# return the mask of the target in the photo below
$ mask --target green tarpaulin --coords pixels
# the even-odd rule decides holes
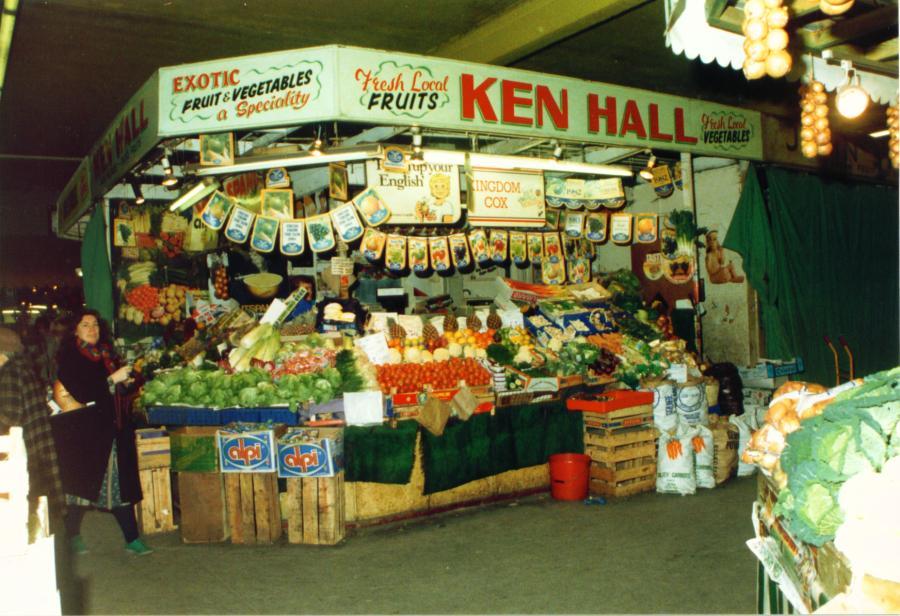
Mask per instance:
[[[435,436],[422,429],[423,465],[426,494],[447,490],[474,480],[512,470],[546,463],[549,455],[562,452],[583,453],[583,428],[581,414],[566,411],[564,402],[499,408],[495,415],[479,414],[464,422],[451,420],[442,436]],[[403,421],[394,429],[379,426],[374,428],[348,427],[345,431],[345,477],[347,481],[367,481],[385,483],[408,483],[413,468],[415,439],[418,424],[412,421]]]
[[[827,334],[835,344],[842,335],[854,352],[858,377],[900,364],[900,344],[898,326],[898,193],[896,188],[864,184],[849,184],[802,173],[769,167],[761,169],[750,167],[724,246],[742,254],[744,271],[759,297],[767,358],[802,357],[807,367],[802,379],[829,385],[834,383],[834,358],[822,339]],[[843,371],[848,369],[847,357],[840,351]]]
[[[107,247],[107,233],[104,214],[102,208],[96,207],[86,228],[81,247],[81,263],[85,303],[88,308],[97,310],[108,323],[112,324],[114,316],[113,291],[113,284]]]

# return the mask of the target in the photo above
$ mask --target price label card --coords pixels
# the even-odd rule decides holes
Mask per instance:
[[[397,320],[398,314],[396,313],[380,312],[371,312],[370,315],[368,326],[369,331],[376,332],[384,332],[388,331],[388,320]]]
[[[331,260],[331,274],[338,276],[348,276],[353,274],[354,263],[352,259],[344,257],[333,257]]]
[[[406,331],[408,336],[413,337],[418,337],[422,335],[422,329],[423,325],[420,317],[415,315],[398,315],[397,320],[398,324],[402,326]]]
[[[672,364],[668,370],[668,377],[678,383],[685,383],[688,377],[686,364]]]
[[[387,340],[384,333],[381,332],[361,337],[355,341],[355,345],[362,350],[374,365],[381,365],[387,363],[389,359]]]

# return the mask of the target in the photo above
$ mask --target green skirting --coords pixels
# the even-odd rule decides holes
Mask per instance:
[[[436,437],[423,429],[423,467],[425,479],[425,494],[447,490],[472,481],[511,470],[543,464],[551,454],[564,452],[583,453],[582,414],[567,412],[563,401],[498,409],[495,415],[483,414],[474,416],[465,422],[452,419],[441,437]],[[384,483],[408,483],[413,468],[415,439],[418,424],[412,421],[403,421],[394,429],[382,426],[371,428],[349,427],[345,430],[345,476],[347,481],[364,481]]]

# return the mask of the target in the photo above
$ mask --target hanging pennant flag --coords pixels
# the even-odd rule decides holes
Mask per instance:
[[[550,285],[562,284],[566,281],[565,263],[560,259],[554,261],[552,257],[544,257],[541,263],[542,267],[542,280],[543,284]]]
[[[487,235],[484,229],[480,229],[476,228],[471,230],[469,234],[469,242],[474,260],[479,266],[483,266],[491,261],[491,256],[488,251],[487,239]]]
[[[471,265],[471,259],[468,241],[464,233],[450,235],[448,239],[450,246],[450,251],[452,258],[453,265],[458,269],[465,269]]]
[[[591,201],[596,202],[598,205],[608,209],[618,209],[622,207],[626,204],[626,200],[623,186],[621,178],[605,178],[589,182],[589,188],[592,196]]]
[[[390,210],[376,190],[372,188],[367,188],[355,196],[352,202],[355,206],[365,221],[368,226],[378,226],[384,223],[389,219],[391,214]]]
[[[393,235],[388,235],[386,244],[385,263],[388,270],[394,273],[402,272],[406,268],[407,250],[407,239],[405,236]]]
[[[265,182],[266,188],[286,188],[290,186],[291,180],[286,168],[282,167],[275,168],[269,169],[265,172]]]
[[[261,192],[261,215],[282,220],[289,220],[294,218],[294,209],[293,204],[294,198],[292,189],[263,189]]]
[[[585,214],[581,212],[575,212],[571,211],[565,213],[565,217],[564,230],[565,234],[568,238],[577,239],[582,237],[584,226]]]
[[[306,219],[306,228],[311,250],[316,253],[326,252],[335,248],[335,240],[331,220],[329,213],[316,216]]]
[[[544,246],[543,233],[535,232],[528,232],[526,236],[527,237],[528,251],[528,258],[532,264],[540,264],[543,258]]]
[[[219,191],[215,191],[206,202],[200,216],[202,221],[210,228],[216,231],[220,230],[224,225],[230,213],[234,203],[228,196]]]
[[[652,243],[656,242],[658,235],[658,219],[656,214],[636,214],[634,223],[637,243]]]
[[[675,163],[672,174],[673,181],[676,188],[681,189],[683,188],[682,167],[680,161]]]
[[[527,263],[526,233],[524,232],[511,231],[509,237],[509,252],[511,261],[518,266],[522,266]]]
[[[373,262],[377,261],[381,258],[387,237],[386,234],[373,228],[368,228],[365,232],[361,245],[363,255],[368,261]]]
[[[586,236],[589,241],[598,243],[605,242],[607,237],[608,220],[609,216],[608,212],[597,212],[588,214],[586,221]]]
[[[579,255],[567,262],[568,274],[568,279],[571,284],[581,284],[590,281],[590,262],[586,257]]]
[[[305,246],[305,224],[303,220],[292,220],[290,221],[281,221],[280,228],[280,251],[283,255],[291,257],[299,255],[303,253]]]
[[[617,244],[627,244],[631,242],[632,234],[632,215],[627,213],[613,213],[611,216],[610,226],[611,230],[610,233],[612,241]]]
[[[254,213],[240,206],[235,206],[232,210],[231,216],[225,231],[225,236],[231,241],[240,244],[246,242],[250,235],[255,217]]]
[[[363,235],[364,230],[357,214],[356,210],[352,204],[347,203],[331,211],[330,214],[334,228],[337,232],[338,236],[343,242],[348,243],[357,239]]]
[[[262,216],[258,216],[254,222],[251,240],[251,247],[259,252],[268,253],[273,251],[280,221],[276,218]]]
[[[664,273],[663,268],[663,255],[660,253],[649,253],[645,255],[645,260],[642,266],[643,273],[646,278],[651,281],[656,281],[663,277]]]
[[[558,264],[562,262],[563,258],[563,249],[559,233],[544,233],[544,262],[548,262],[554,264]]]
[[[507,259],[508,245],[508,232],[505,230],[490,230],[490,246],[491,258],[495,263],[500,264],[505,263]]]
[[[422,273],[429,269],[429,251],[427,238],[421,237],[408,237],[408,256],[410,269],[415,273]]]
[[[434,237],[429,239],[429,248],[432,267],[438,272],[443,272],[449,270],[451,263],[451,259],[448,244],[447,237]]]
[[[657,195],[661,197],[668,197],[674,193],[674,183],[671,176],[668,165],[659,165],[652,168],[653,175],[652,184]]]

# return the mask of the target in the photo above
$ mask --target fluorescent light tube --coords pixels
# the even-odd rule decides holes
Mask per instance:
[[[887,129],[882,129],[884,130],[877,131],[870,133],[869,132],[869,137],[876,138],[880,138],[884,137],[889,136],[890,131]]]
[[[536,170],[612,176],[632,177],[632,172],[628,167],[585,163],[572,161],[557,161],[550,159],[521,156],[512,156],[472,153],[468,156],[471,167],[506,169]]]
[[[197,167],[192,170],[198,176],[204,176],[230,174],[269,169],[277,167],[293,167],[322,165],[332,162],[343,162],[363,160],[380,157],[382,148],[376,146],[365,148],[354,148],[346,149],[334,148],[318,155],[305,152],[298,153],[238,158],[234,164],[211,167]]]
[[[169,207],[169,211],[176,212],[186,209],[201,199],[210,194],[219,188],[219,183],[214,180],[212,181],[203,181],[199,182],[186,192],[181,195],[172,202]]]
[[[462,151],[445,150],[437,149],[422,149],[422,160],[427,163],[438,164],[444,164],[464,166],[466,161],[466,152]]]

